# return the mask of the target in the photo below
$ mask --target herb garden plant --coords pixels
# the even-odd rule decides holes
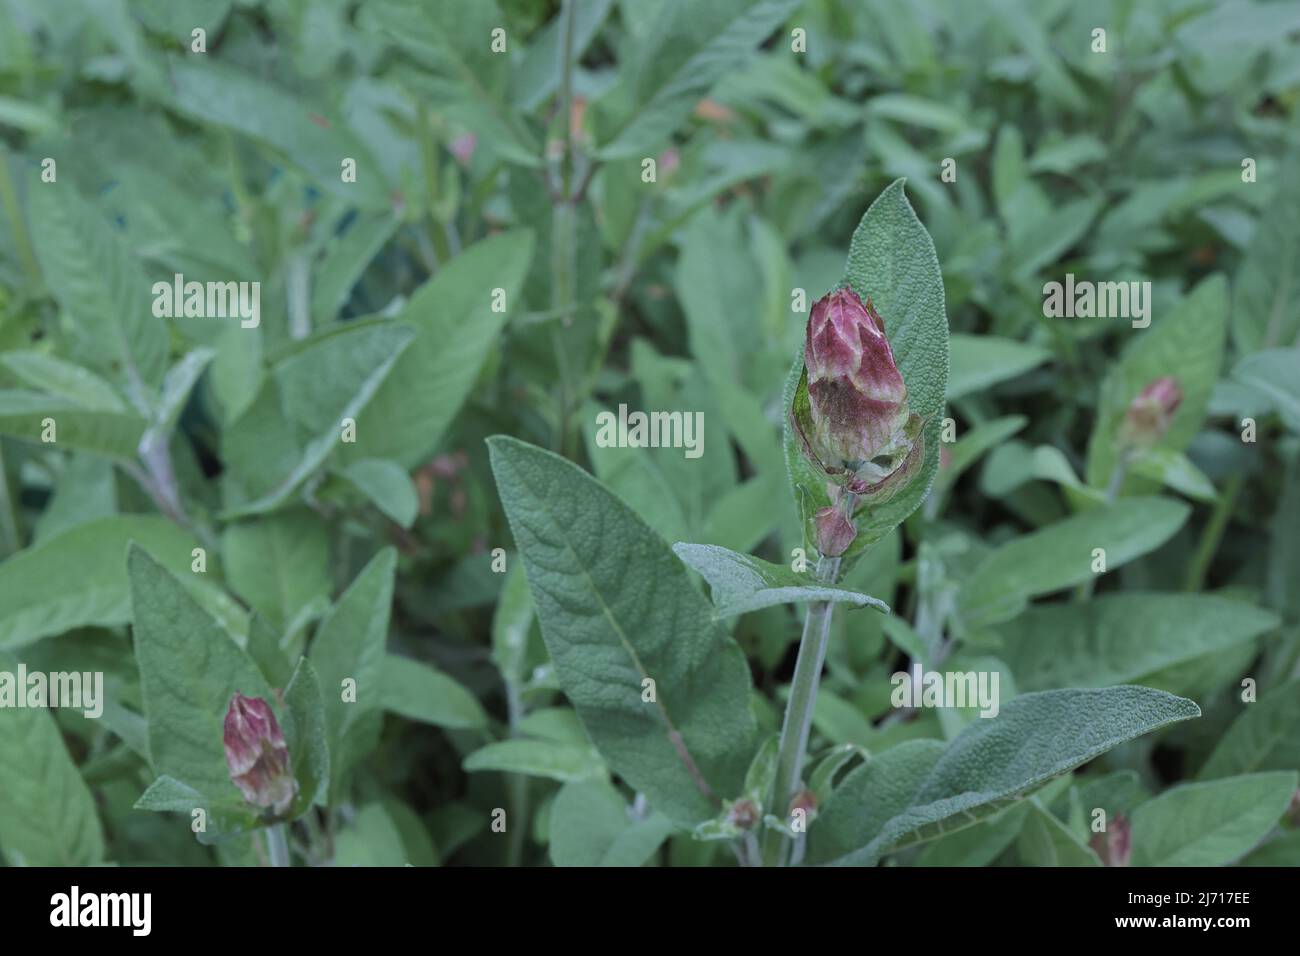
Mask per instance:
[[[731,0],[52,2],[36,9],[0,1],[0,761],[0,857],[10,865],[1090,866],[1300,865],[1300,477],[1300,252],[1294,119],[1300,49],[1257,3],[1234,4],[1244,68],[1220,68],[1222,11],[1196,0],[1070,5]]]

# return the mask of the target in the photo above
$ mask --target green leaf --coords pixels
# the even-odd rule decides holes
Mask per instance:
[[[1153,480],[1192,499],[1212,504],[1217,498],[1217,492],[1212,482],[1185,454],[1167,449],[1149,449],[1131,464],[1133,473]]]
[[[712,620],[710,604],[692,587],[685,569],[665,544],[635,514],[591,477],[564,459],[511,438],[489,438],[491,461],[499,492],[528,576],[542,631],[560,683],[609,766],[673,820],[690,825],[713,816],[722,797],[738,793],[750,754],[755,725],[749,706],[750,676],[740,649]],[[654,701],[642,698],[653,680]]]
[[[993,336],[954,334],[949,338],[950,364],[946,395],[949,401],[987,388],[1020,375],[1047,361],[1051,356],[1050,350],[1012,340]]]
[[[125,462],[133,462],[146,425],[144,420],[132,414],[87,409],[66,400],[24,390],[0,390],[0,432],[46,448],[62,448],[79,450]],[[52,419],[54,424],[54,442],[45,443],[46,419]]]
[[[1191,510],[1184,503],[1162,498],[1128,498],[1069,517],[1046,528],[1003,544],[990,553],[964,583],[959,598],[960,611],[969,627],[1007,620],[1021,612],[1030,598],[1067,588],[1092,578],[1093,549],[1105,549],[1105,566],[1108,572],[1160,546],[1174,534],[1186,520]]]
[[[504,106],[510,58],[491,50],[492,31],[509,23],[492,0],[482,0],[469,6],[454,0],[387,0],[368,4],[365,13],[384,34],[417,57],[423,68],[414,80],[427,95],[427,101],[438,103],[438,111],[475,132],[485,147],[505,160],[531,166],[538,165],[540,151],[526,125]],[[513,45],[516,39],[512,35],[507,42]]]
[[[1264,398],[1278,413],[1286,427],[1294,433],[1300,434],[1300,375],[1296,374],[1300,366],[1300,348],[1276,348],[1249,355],[1242,359],[1233,370],[1232,378]]]
[[[427,461],[469,394],[490,350],[495,344],[510,313],[518,307],[520,289],[532,255],[533,241],[530,231],[514,231],[491,237],[475,244],[441,268],[432,279],[415,292],[399,318],[416,331],[416,337],[358,420],[356,444],[344,447],[343,459],[387,458],[409,468]],[[504,289],[506,312],[492,311],[493,289]]]
[[[927,844],[915,863],[919,866],[981,867],[991,865],[1018,837],[1029,811],[1029,801],[1021,801],[973,825],[938,838]]]
[[[315,671],[308,659],[300,658],[292,677],[284,691],[284,733],[299,790],[289,814],[293,819],[309,811],[314,802],[324,803],[328,796],[330,777],[330,757],[321,688]]]
[[[1297,786],[1297,773],[1293,770],[1243,775],[1207,782],[1183,784],[1139,805],[1132,814],[1133,866],[1224,866],[1243,856],[1271,830],[1284,812]]]
[[[815,601],[847,603],[856,607],[870,607],[888,614],[889,607],[877,599],[841,586],[817,583],[810,571],[801,574],[781,565],[775,565],[752,556],[711,545],[676,543],[672,548],[681,560],[703,576],[712,588],[715,619],[721,619],[779,604]]]
[[[343,775],[349,768],[346,763],[347,739],[365,715],[385,707],[388,694],[384,673],[385,652],[393,595],[397,551],[389,546],[374,556],[340,598],[319,626],[311,647],[310,658],[321,684],[330,754],[334,755],[335,793]],[[355,699],[345,699],[343,681],[354,680]]]
[[[920,842],[973,823],[1027,795],[1029,791],[1120,744],[1164,725],[1200,716],[1200,709],[1191,701],[1149,688],[1125,686],[1100,689],[1056,690],[1020,695],[1005,705],[996,719],[977,719],[945,747],[931,740],[901,744],[852,772],[836,790],[811,833],[815,840],[816,859],[832,859],[838,864],[871,865],[889,849]]]
[[[630,86],[635,105],[597,153],[605,160],[655,154],[667,144],[675,130],[685,121],[694,107],[722,78],[742,64],[764,40],[798,8],[798,0],[722,0],[703,9],[677,4],[662,6],[651,39],[637,49],[637,65],[620,71]]]
[[[382,664],[383,709],[412,720],[450,729],[480,729],[487,727],[487,717],[477,699],[467,690],[449,676],[421,662],[388,654]]]
[[[11,351],[0,354],[0,363],[30,387],[47,393],[88,410],[123,413],[127,410],[117,392],[110,384],[88,369],[46,353],[34,351]]]
[[[156,556],[168,568],[189,575],[195,541],[169,521],[159,517],[134,515],[109,517],[81,524],[10,557],[0,564],[0,593],[7,595],[0,613],[0,647],[16,647],[78,627],[123,625],[132,619],[126,560],[128,542],[135,541]]]
[[[541,777],[563,782],[576,781],[603,775],[604,767],[599,755],[590,747],[552,741],[521,738],[490,743],[469,754],[461,765],[466,772],[495,771]]]
[[[873,202],[853,234],[843,280],[862,298],[870,298],[884,321],[895,360],[907,386],[910,410],[927,419],[938,414],[943,408],[948,372],[948,324],[944,306],[943,283],[933,243],[906,198],[902,178],[888,186]]]
[[[1054,815],[1042,806],[1038,798],[1032,796],[1027,802],[1029,808],[1017,841],[1017,849],[1024,864],[1030,866],[1072,866],[1097,867],[1102,863],[1091,848]]]
[[[1124,593],[1093,598],[1084,604],[1038,606],[997,627],[1003,642],[997,653],[1011,666],[1022,689],[1037,690],[1063,686],[1096,687],[1125,683],[1148,683],[1142,679],[1165,668],[1231,648],[1276,628],[1280,622],[1275,614],[1251,604],[1211,595]]]
[[[311,436],[288,473],[274,473],[265,481],[261,453],[269,440],[255,444],[242,469],[260,477],[262,483],[252,500],[230,509],[222,516],[228,520],[269,511],[283,506],[304,482],[319,470],[331,453],[342,447],[344,456],[359,445],[368,427],[384,431],[386,423],[360,417],[415,336],[411,329],[391,321],[350,323],[314,339],[277,364],[274,372],[284,413]],[[356,443],[342,443],[342,426],[347,418],[356,421]],[[256,428],[267,411],[255,403],[244,415]]]
[[[161,381],[167,357],[168,341],[167,326],[151,312],[146,275],[119,233],[69,184],[47,184],[47,188],[33,189],[29,195],[36,250],[49,287],[78,331],[77,357],[113,373],[127,384],[128,393],[137,409],[147,408],[149,391]]]
[[[86,785],[65,746],[53,713],[44,708],[6,706],[0,710],[0,765],[6,769],[0,775],[0,848],[10,866],[90,866],[103,862],[104,838],[92,793]],[[0,654],[0,671],[5,671],[11,687],[18,661]]]
[[[406,470],[394,461],[383,459],[360,459],[349,464],[340,473],[382,512],[403,528],[411,528],[419,511],[419,498],[414,484]]]
[[[174,812],[182,815],[188,820],[194,820],[193,810],[203,809],[205,817],[205,829],[195,834],[200,843],[217,843],[231,836],[253,830],[259,825],[259,817],[255,807],[225,795],[218,801],[169,775],[161,775],[153,782],[133,805],[133,809],[157,812]]]
[[[155,773],[172,777],[220,804],[243,802],[229,776],[223,744],[223,724],[232,696],[237,692],[275,704],[273,694],[253,662],[193,599],[179,581],[140,546],[132,544],[128,557],[135,652],[140,674],[144,712],[149,724],[149,748]]]
[[[1268,770],[1282,770],[1300,767],[1300,678],[1278,687],[1264,690],[1256,702],[1243,704],[1243,712],[1230,726],[1197,776],[1203,780]]]
[[[511,565],[495,609],[492,625],[492,656],[505,682],[517,684],[523,680],[525,670],[529,635],[534,619],[534,611],[526,577],[521,563],[516,562]]]
[[[1097,418],[1088,444],[1087,483],[1097,488],[1106,488],[1118,458],[1117,438],[1129,405],[1146,386],[1162,376],[1175,376],[1184,395],[1167,431],[1156,447],[1176,451],[1184,450],[1200,428],[1222,364],[1228,307],[1226,283],[1222,276],[1211,276],[1203,281],[1167,315],[1153,319],[1150,328],[1130,330],[1133,338],[1117,364],[1113,364],[1100,388]]]
[[[550,819],[550,855],[555,866],[580,866],[639,867],[649,860],[674,828],[664,814],[654,813],[643,819],[634,818],[623,798],[611,784],[602,780],[567,783],[558,793],[552,805]]]
[[[207,57],[171,57],[169,67],[175,108],[191,117],[242,133],[277,151],[313,179],[318,186],[344,200],[369,208],[383,208],[389,205],[389,188],[380,165],[374,160],[363,140],[344,125],[340,114],[321,105],[309,104],[257,77],[253,71]],[[357,160],[356,182],[343,182],[340,164],[345,157]]]
[[[230,586],[240,598],[265,617],[274,630],[283,632],[303,608],[322,597],[328,597],[332,587],[328,564],[329,542],[325,526],[314,513],[304,508],[296,508],[229,525],[223,534],[222,549]]]
[[[1239,352],[1245,354],[1275,347],[1296,345],[1300,332],[1300,187],[1293,177],[1281,176],[1269,203],[1263,207],[1263,214],[1234,278],[1232,310],[1232,328],[1233,340]],[[1293,151],[1287,161],[1294,162],[1297,156]]]
[[[216,351],[206,348],[197,348],[188,353],[166,373],[162,385],[159,401],[148,428],[141,439],[139,450],[141,456],[146,462],[166,449],[177,423],[194,387],[207,367],[216,356]]]
[[[334,865],[340,867],[366,866],[385,867],[402,867],[408,862],[406,850],[398,824],[380,802],[366,804],[359,809],[349,825],[343,828],[336,834]]]

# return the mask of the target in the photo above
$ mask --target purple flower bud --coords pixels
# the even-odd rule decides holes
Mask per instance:
[[[292,772],[290,755],[280,728],[268,703],[260,698],[248,698],[236,691],[224,720],[224,743],[227,763],[231,778],[249,803],[258,807],[271,808],[277,817],[287,811],[297,793],[298,786]]]
[[[1129,866],[1132,852],[1131,825],[1123,815],[1116,815],[1105,832],[1095,834],[1091,837],[1090,845],[1105,866]]]
[[[909,411],[907,388],[894,360],[883,322],[869,300],[865,304],[850,288],[840,288],[815,303],[809,319],[804,356],[807,403],[791,408],[792,424],[807,458],[823,473],[850,492],[870,500],[888,498],[916,472],[923,460],[922,419]]]
[[[815,516],[817,551],[828,557],[837,557],[843,555],[856,537],[857,533],[855,526],[836,505],[820,509]]]
[[[1184,396],[1176,377],[1165,376],[1150,382],[1133,400],[1126,411],[1120,439],[1125,445],[1147,447],[1157,444],[1165,435]]]

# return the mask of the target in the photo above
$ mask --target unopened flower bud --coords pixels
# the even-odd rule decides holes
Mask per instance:
[[[846,551],[858,534],[853,523],[846,517],[838,506],[830,506],[820,510],[815,514],[816,537],[816,545],[819,552],[828,557],[839,557]]]
[[[1164,437],[1183,398],[1183,392],[1176,378],[1165,376],[1150,382],[1133,400],[1126,411],[1121,433],[1121,442],[1127,446],[1148,447],[1155,445]]]
[[[864,304],[853,290],[841,287],[814,303],[809,320],[804,355],[807,403],[791,409],[792,426],[810,463],[838,484],[869,501],[887,499],[918,471],[923,457],[922,419],[909,411],[907,389],[894,360],[881,318],[869,300]]]
[[[751,800],[742,798],[731,805],[728,815],[728,822],[742,830],[752,829],[760,820],[760,808]]]
[[[818,804],[816,796],[811,790],[805,788],[799,790],[792,799],[788,811],[788,815],[793,816],[801,810],[809,820],[815,816]]]
[[[1132,852],[1131,827],[1128,820],[1122,815],[1116,815],[1110,822],[1109,826],[1105,832],[1093,834],[1089,844],[1105,866],[1128,866]]]
[[[290,755],[283,735],[269,704],[263,699],[246,697],[237,692],[233,697],[224,721],[224,743],[227,764],[232,780],[250,804],[258,807],[269,808],[278,816],[287,811],[297,793],[298,786],[292,772]]]

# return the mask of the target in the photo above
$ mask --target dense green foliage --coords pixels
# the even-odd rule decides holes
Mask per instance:
[[[295,864],[735,865],[773,859],[777,839],[807,863],[1099,865],[1131,856],[1132,865],[1300,864],[1293,798],[1300,766],[1300,177],[1300,4],[1286,0],[993,0],[0,0],[0,858],[10,864],[256,864],[275,857],[265,835],[286,832]],[[906,488],[864,513],[838,579],[817,579],[809,520],[830,501],[786,429],[810,305],[841,283],[875,301],[924,433],[924,460]],[[298,788],[280,821],[248,804],[228,770],[222,724],[234,692],[272,703]],[[802,778],[816,809],[794,828],[772,786],[787,755],[777,747],[804,616],[829,615],[830,638]],[[897,706],[893,674],[912,668],[996,678],[997,708]],[[3,677],[24,672],[103,674],[102,715],[18,705]],[[681,412],[699,448],[610,446],[601,424],[621,412]],[[1123,316],[1053,314],[1048,283],[1136,283]],[[1182,399],[1156,436],[1135,449],[1130,408],[1146,387],[1172,376]],[[257,282],[258,301],[214,297]],[[206,284],[188,311],[184,282]]]

